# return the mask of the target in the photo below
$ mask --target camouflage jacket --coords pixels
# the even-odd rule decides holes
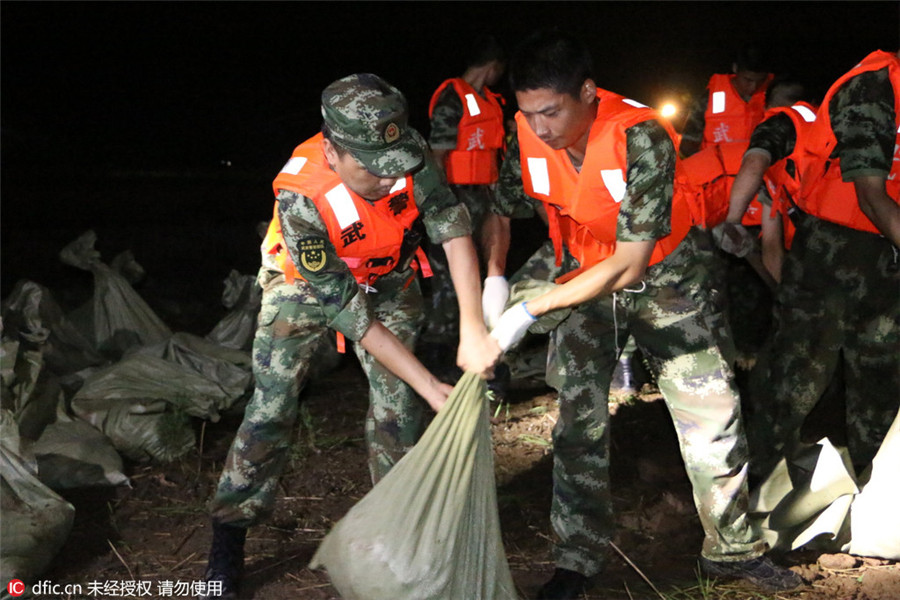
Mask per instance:
[[[313,201],[304,195],[289,190],[279,190],[277,197],[283,236],[291,257],[305,281],[298,280],[294,283],[307,291],[324,310],[329,326],[355,341],[360,339],[373,320],[372,302],[378,301],[378,294],[367,294],[361,290],[349,268],[338,256],[334,245],[328,236],[326,227]],[[427,236],[433,242],[439,244],[456,237],[471,235],[471,226],[468,211],[453,195],[426,148],[425,140],[415,131],[415,137],[423,148],[425,163],[413,176],[414,198],[422,216]],[[325,255],[325,267],[313,272],[305,268],[300,258],[300,246],[322,247]],[[408,269],[403,273],[390,274],[379,279],[378,287],[403,286],[413,273]],[[262,271],[274,271],[278,269],[269,255],[263,255]]]
[[[896,134],[893,91],[888,74],[888,68],[862,73],[848,80],[833,96],[828,109],[837,145],[833,155],[840,157],[842,178],[846,181],[851,181],[858,176],[873,175],[887,176],[891,169]]]

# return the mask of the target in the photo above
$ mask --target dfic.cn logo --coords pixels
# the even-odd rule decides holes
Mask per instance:
[[[20,579],[14,579],[9,582],[7,587],[8,591],[12,596],[17,597],[22,595],[25,591],[25,585]]]

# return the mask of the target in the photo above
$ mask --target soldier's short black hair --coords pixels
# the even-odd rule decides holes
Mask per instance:
[[[765,96],[766,107],[771,106],[771,102],[775,92],[782,91],[791,104],[807,99],[803,82],[789,74],[783,74],[777,76],[771,81],[766,89]]]
[[[506,60],[504,49],[495,37],[489,34],[481,34],[474,38],[471,43],[467,56],[466,67],[479,67],[495,61],[499,63],[504,64]]]
[[[766,73],[770,71],[769,59],[764,49],[755,45],[745,45],[736,53],[734,62],[738,71],[746,71],[758,73]]]
[[[571,35],[554,28],[538,31],[526,38],[518,47],[509,65],[509,74],[510,84],[513,91],[521,91],[546,88],[578,98],[584,81],[592,77],[593,63],[589,50],[583,42]]]

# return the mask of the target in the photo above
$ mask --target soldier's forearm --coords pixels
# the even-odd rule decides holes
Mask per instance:
[[[482,249],[487,265],[487,276],[504,276],[508,252],[511,240],[510,229],[510,218],[490,213],[486,217],[482,228],[481,243]]]
[[[885,187],[885,178],[878,176],[864,176],[853,180],[860,208],[882,234],[896,246],[900,247],[900,206],[888,196]]]
[[[755,197],[763,183],[763,177],[770,164],[770,160],[766,154],[758,152],[754,152],[744,155],[740,169],[733,184],[729,201],[729,208],[726,221],[734,223],[740,223],[751,201]]]

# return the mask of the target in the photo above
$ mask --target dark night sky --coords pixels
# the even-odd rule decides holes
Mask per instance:
[[[753,39],[769,46],[778,67],[790,69],[807,80],[815,94],[872,49],[897,49],[898,2],[554,2],[330,3],[156,2],[49,3],[2,2],[2,122],[4,163],[9,166],[26,159],[45,160],[48,151],[72,161],[143,168],[210,166],[225,158],[237,165],[276,169],[291,148],[318,127],[317,100],[320,90],[334,79],[355,71],[375,71],[396,85],[410,97],[413,124],[427,131],[425,116],[429,95],[439,82],[462,71],[463,48],[474,30],[489,26],[507,46],[536,27],[553,24],[571,28],[593,47],[599,85],[652,105],[669,92],[685,93],[700,90],[710,73],[728,69],[734,48]]]
[[[320,127],[318,100],[322,87],[352,72],[375,71],[405,92],[411,105],[411,123],[427,135],[427,104],[432,91],[445,78],[462,74],[465,46],[477,31],[492,30],[507,48],[538,27],[557,25],[571,30],[591,45],[598,85],[657,107],[663,98],[701,92],[710,74],[729,70],[735,49],[751,41],[769,47],[777,70],[788,69],[807,81],[813,96],[820,96],[833,80],[874,49],[897,50],[900,3],[894,2],[255,2],[21,2],[0,1],[0,138],[3,293],[20,277],[36,278],[36,268],[57,266],[56,252],[79,232],[92,227],[117,252],[128,246],[149,269],[178,269],[185,280],[198,271],[182,258],[191,252],[178,246],[197,234],[193,224],[251,232],[226,244],[210,241],[205,251],[222,262],[207,269],[215,295],[223,265],[235,265],[251,273],[259,263],[254,223],[271,215],[271,180],[296,145]],[[175,225],[191,229],[167,234]]]

